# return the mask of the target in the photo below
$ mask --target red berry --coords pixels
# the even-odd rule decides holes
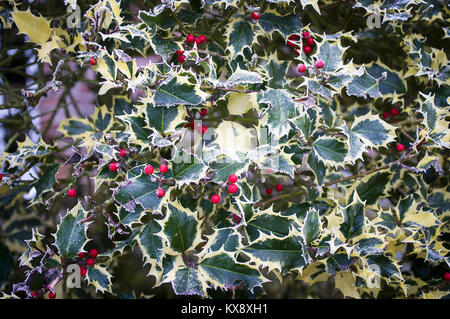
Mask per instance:
[[[91,66],[96,65],[97,62],[95,58],[93,57],[92,57],[89,62]]]
[[[89,252],[89,256],[93,258],[96,258],[98,254],[98,251],[95,249],[91,249]]]
[[[164,174],[165,173],[169,172],[168,171],[168,166],[165,164],[161,164],[159,168],[159,171]]]
[[[196,40],[195,39],[194,35],[190,34],[188,36],[187,34],[186,41],[186,42],[191,43],[192,43]]]
[[[2,179],[3,175],[0,173],[0,182]]]
[[[256,12],[252,12],[251,15],[254,20],[256,20],[260,19],[261,15],[259,11],[254,11]]]
[[[306,31],[305,30],[302,34],[302,37],[305,38],[309,38],[310,37],[310,33]]]
[[[70,189],[69,190],[67,194],[69,195],[67,196],[74,197],[76,196],[76,190],[72,188]]]
[[[237,192],[238,190],[238,186],[235,184],[230,184],[228,187],[228,191],[233,194]]]
[[[216,194],[211,197],[211,201],[214,203],[219,203],[220,201],[220,196]]]
[[[202,126],[201,129],[202,134],[206,133],[207,129],[207,127],[206,126]]]
[[[384,112],[383,114],[383,118],[386,119],[389,117],[389,112]]]
[[[315,67],[319,69],[323,68],[324,66],[324,61],[320,59],[318,59],[315,63]]]
[[[30,297],[34,297],[38,294],[37,293],[36,291],[32,291],[30,295],[32,296]]]
[[[199,37],[197,37],[195,38],[195,42],[198,46],[199,45],[202,43]]]
[[[299,64],[297,68],[297,71],[300,73],[304,73],[306,70],[306,66],[303,64]]]
[[[443,277],[445,281],[448,281],[446,282],[450,281],[450,272],[445,272],[447,273],[444,273]]]
[[[303,50],[305,53],[306,54],[312,53],[311,52],[312,50],[310,46],[305,46],[303,49]]]
[[[298,50],[294,50],[294,54],[297,56],[301,55],[300,54],[300,51]]]
[[[86,268],[82,266],[80,266],[80,273],[82,277],[85,277],[87,273],[87,268]]]
[[[207,109],[206,108],[202,108],[199,113],[200,113],[201,116],[205,116],[207,113]]]
[[[399,115],[399,110],[396,108],[391,108],[390,113],[394,116]]]
[[[233,184],[237,182],[238,179],[236,175],[234,174],[230,174],[228,178],[229,182]]]
[[[296,34],[293,34],[289,36],[288,39],[289,40],[296,41],[300,40],[300,36]]]
[[[239,222],[243,219],[242,218],[235,214],[234,213],[233,218],[236,223],[241,223]]]
[[[153,174],[154,170],[153,166],[149,164],[150,165],[146,165],[144,168],[144,173],[147,175]]]
[[[306,40],[306,42],[309,46],[313,46],[315,41],[314,42],[314,38],[310,37],[309,36]]]
[[[187,58],[183,55],[179,55],[178,54],[177,59],[179,63],[184,63],[186,59]]]
[[[121,157],[125,157],[126,155],[126,150],[125,149],[121,149],[120,151],[120,155]]]
[[[206,38],[204,35],[200,35],[198,38],[200,41],[200,43],[205,43],[207,39]]]
[[[271,195],[273,193],[273,189],[271,188],[267,188],[266,190],[266,194],[269,195]]]
[[[55,299],[56,297],[56,293],[55,293],[51,291],[50,291],[48,295],[49,299]]]
[[[176,53],[178,55],[183,55],[184,53],[185,52],[181,50],[177,50]]]
[[[95,260],[91,258],[87,259],[87,265],[89,266],[93,266],[95,264]]]
[[[165,190],[161,188],[158,188],[156,191],[156,195],[160,198],[164,196],[165,194]]]
[[[118,163],[116,162],[114,162],[110,164],[109,167],[110,171],[115,172],[116,172],[118,168]]]
[[[283,189],[283,185],[279,183],[275,186],[276,191],[281,192]]]
[[[86,253],[84,252],[80,252],[76,255],[80,258],[85,258],[86,257]]]
[[[298,48],[298,47],[295,43],[291,41],[287,41],[287,45],[293,47]]]
[[[397,150],[400,152],[404,151],[405,150],[405,146],[402,144],[398,144],[397,146]]]

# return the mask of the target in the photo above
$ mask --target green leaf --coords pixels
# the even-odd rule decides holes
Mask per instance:
[[[97,293],[98,290],[99,291],[103,293],[106,291],[112,293],[112,284],[111,280],[112,276],[107,270],[106,268],[97,264],[96,265],[88,267],[88,272],[87,270],[86,278],[89,284],[92,284],[95,288]]]
[[[376,79],[382,77],[384,72],[386,73],[386,79],[382,80],[379,85],[380,93],[383,95],[402,94],[406,93],[406,88],[404,80],[402,80],[401,76],[397,73],[391,70],[386,66],[379,63],[375,63],[370,66],[367,66],[367,71],[370,75]]]
[[[153,98],[155,106],[185,105],[198,105],[204,101],[204,95],[195,85],[188,82],[186,78],[179,76],[169,81],[169,82],[158,87],[155,92]]]
[[[353,80],[347,85],[347,94],[351,96],[362,97],[367,98],[368,96],[373,98],[381,96],[379,84],[376,78],[371,75],[362,67],[360,70],[363,74],[355,76]]]
[[[319,46],[318,51],[317,58],[324,60],[324,66],[321,71],[328,72],[335,72],[339,70],[343,65],[343,59],[344,49],[340,45],[336,43],[332,44],[326,41]]]
[[[88,217],[88,213],[83,208],[80,201],[76,206],[66,213],[66,215],[62,218],[60,223],[57,227],[57,231],[54,235],[55,239],[55,244],[61,257],[68,258],[72,258],[82,251],[88,240],[87,235],[87,228],[89,223],[87,222],[79,223]]]
[[[146,117],[150,127],[157,131],[161,133],[171,132],[175,131],[175,127],[179,124],[183,122],[186,114],[184,107],[180,105],[176,106],[164,107],[156,107],[151,104],[147,104],[146,111]]]
[[[230,56],[235,56],[243,54],[243,50],[251,46],[254,40],[254,32],[252,26],[248,22],[241,20],[235,20],[228,25],[226,30],[225,37],[228,41],[227,47],[230,52]]]
[[[317,118],[318,118],[316,109],[310,108],[305,113],[298,117],[293,120],[292,121],[295,127],[301,131],[305,140],[308,140],[315,130],[316,130],[317,126]]]
[[[221,183],[228,180],[228,177],[232,174],[239,176],[248,168],[249,162],[245,160],[246,161],[237,161],[230,158],[224,155],[222,155],[217,158],[217,160],[209,165],[214,170],[213,181],[217,183]]]
[[[143,255],[146,262],[152,264],[152,266],[154,262],[160,264],[164,255],[163,252],[163,238],[158,234],[161,232],[162,228],[158,222],[154,220],[152,220],[143,227],[137,238],[137,242],[141,250]]]
[[[261,237],[266,237],[263,235],[270,235],[280,237],[284,237],[288,235],[290,228],[292,224],[292,220],[285,217],[279,216],[270,209],[266,209],[266,210],[255,213],[248,221],[247,219],[246,231],[250,242],[253,242]]]
[[[145,209],[149,209],[153,211],[158,211],[162,202],[162,198],[157,197],[156,191],[159,187],[159,183],[156,181],[152,181],[152,177],[143,173],[142,174],[120,184],[114,196],[115,200],[119,203],[126,209],[134,213],[136,204],[140,204]],[[168,185],[164,184],[160,187],[167,192],[168,188]]]
[[[313,208],[311,208],[308,212],[305,218],[303,229],[303,237],[304,237],[307,244],[309,244],[315,240],[320,237],[322,230],[322,225],[319,217],[319,213]]]
[[[265,32],[270,33],[274,31],[278,31],[284,36],[286,36],[300,32],[303,26],[301,21],[297,15],[293,14],[286,15],[282,16],[275,11],[268,11],[263,13],[258,21],[259,24]]]
[[[172,165],[171,170],[174,178],[175,178],[177,185],[183,185],[188,184],[192,182],[199,183],[202,178],[206,177],[206,172],[208,167],[203,161],[192,154],[191,154],[183,150],[177,153],[176,153],[172,160]]]
[[[260,103],[266,103],[270,105],[268,112],[267,119],[267,125],[269,126],[270,132],[278,138],[280,138],[288,134],[290,127],[288,120],[293,119],[296,115],[296,110],[295,105],[288,93],[284,90],[278,89],[270,89],[261,95]]]
[[[215,287],[220,287],[224,289],[229,289],[237,286],[243,284],[251,291],[256,287],[261,286],[264,281],[256,267],[235,262],[231,257],[224,253],[220,253],[203,259],[199,261],[199,269]]]
[[[380,196],[384,194],[386,188],[389,183],[391,176],[390,172],[379,172],[371,176],[368,180],[364,180],[359,182],[356,187],[356,191],[358,194],[361,200],[366,202],[366,205],[370,205],[374,204],[379,200]]]
[[[200,237],[199,228],[200,224],[194,214],[186,209],[182,208],[180,204],[176,206],[168,203],[167,210],[167,215],[163,223],[163,232],[168,242],[171,249],[176,253],[182,253],[196,246],[198,243]]]
[[[365,218],[364,203],[360,199],[356,190],[353,194],[352,201],[351,203],[344,207],[339,206],[340,211],[344,221],[340,226],[340,230],[346,239],[351,239],[358,236],[362,234],[364,229],[365,223]]]
[[[172,282],[172,287],[176,295],[198,295],[204,297],[206,296],[206,292],[207,284],[202,275],[195,269],[190,267],[187,267],[176,270],[175,277]]]
[[[331,256],[326,259],[326,268],[328,273],[334,275],[336,274],[336,271],[348,271],[349,267],[357,261],[357,258],[353,257],[348,258],[347,254],[336,254]]]
[[[41,198],[42,196],[45,192],[53,190],[53,186],[56,181],[56,175],[61,164],[55,163],[48,166],[46,166],[43,170],[43,174],[39,178],[33,185],[35,187],[36,191],[36,195],[33,201],[34,202],[38,202]]]
[[[284,239],[267,239],[260,241],[254,243],[241,249],[246,254],[250,256],[252,261],[254,261],[258,264],[271,270],[277,269],[283,273],[286,273],[292,270],[296,270],[300,271],[306,265],[305,254],[301,237],[293,235],[291,235]]]
[[[263,67],[268,74],[269,80],[267,86],[271,88],[275,88],[276,89],[285,87],[286,81],[286,76],[287,70],[289,63],[278,60],[276,55],[274,54],[267,58],[269,61]]]
[[[223,85],[225,87],[231,87],[229,88],[235,87],[239,85],[252,84],[259,84],[263,82],[262,78],[257,72],[253,72],[245,70],[241,70],[239,66],[238,67],[234,72],[227,80]]]
[[[236,252],[240,245],[240,234],[237,232],[235,227],[227,227],[225,228],[215,229],[214,233],[210,236],[208,238],[207,244],[202,248],[204,252],[210,252],[208,251],[215,252],[222,251],[226,253],[232,254],[236,253]]]
[[[322,136],[313,143],[313,147],[314,155],[326,165],[330,165],[334,167],[345,164],[344,162],[347,152],[347,150],[344,143],[334,138],[330,138],[328,137]]]

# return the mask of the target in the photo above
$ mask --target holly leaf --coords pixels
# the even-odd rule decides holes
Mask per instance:
[[[145,225],[142,229],[137,237],[137,243],[141,250],[145,261],[147,263],[154,265],[154,263],[161,264],[164,255],[163,250],[163,239],[161,236],[162,227],[156,220],[152,220]]]
[[[177,203],[167,205],[167,215],[163,221],[161,221],[164,236],[168,243],[170,253],[175,254],[182,253],[196,246],[200,241],[200,223],[195,214]]]
[[[351,239],[358,236],[362,234],[364,229],[365,223],[365,215],[364,204],[359,197],[356,191],[353,193],[352,202],[344,207],[339,206],[339,209],[343,218],[343,222],[341,224],[339,229],[346,239]]]
[[[326,165],[336,167],[344,164],[347,153],[346,145],[338,139],[324,136],[320,136],[313,144],[313,153],[316,158],[321,161]]]
[[[155,90],[153,97],[154,105],[157,106],[184,105],[197,105],[201,103],[205,100],[205,94],[199,89],[198,85],[195,85],[189,82],[186,77],[181,76],[177,76],[172,79],[167,83],[160,86]]]
[[[227,27],[225,34],[225,38],[227,39],[227,48],[230,52],[230,56],[235,56],[243,54],[243,50],[246,48],[250,48],[254,40],[254,33],[252,25],[245,21],[236,19],[231,22]]]
[[[161,133],[174,132],[176,127],[183,122],[186,116],[186,112],[185,107],[180,105],[176,106],[162,107],[156,107],[151,104],[147,104],[146,109],[146,119],[149,124],[149,127]]]
[[[261,287],[262,283],[265,281],[255,266],[238,263],[225,253],[218,253],[217,254],[209,255],[199,261],[199,271],[212,283],[214,287],[219,287],[225,289],[235,288],[235,287],[244,285],[248,290],[253,291],[255,287]]]
[[[55,240],[54,244],[57,248],[60,256],[66,258],[73,258],[80,252],[88,241],[87,234],[87,230],[89,222],[82,222],[87,218],[88,214],[83,208],[80,201],[76,206],[66,213],[66,215],[62,218],[60,223],[57,227],[56,233],[54,234]]]
[[[88,283],[94,286],[96,291],[100,291],[102,293],[108,292],[112,293],[112,284],[111,280],[112,276],[107,270],[106,267],[101,266],[97,264],[93,266],[89,266],[86,275],[86,279]]]

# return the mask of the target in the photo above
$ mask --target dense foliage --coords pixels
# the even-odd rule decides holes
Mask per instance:
[[[1,3],[2,42],[0,54],[2,109],[11,111],[0,123],[9,134],[0,162],[0,284],[4,298],[140,297],[159,293],[166,282],[173,291],[165,295],[193,295],[212,298],[257,297],[443,298],[448,296],[450,195],[448,183],[450,135],[449,124],[449,67],[446,49],[449,45],[449,9],[447,1],[400,0],[396,1],[347,0],[247,1],[223,0],[137,1],[119,0],[83,1],[68,0],[23,2],[5,1]],[[79,82],[87,83],[96,96],[94,114],[82,117],[70,90]],[[60,98],[54,110],[33,116],[47,93],[58,91]],[[339,291],[329,295],[313,289],[326,281]],[[52,132],[51,123],[61,109],[68,117],[58,122],[58,133]],[[77,273],[82,277],[81,288],[70,288],[69,283]],[[49,124],[38,127],[33,120],[45,115]],[[32,75],[26,69],[27,63],[38,66]],[[19,85],[11,82],[17,77],[27,80]],[[273,291],[274,285],[284,291],[282,296]]]

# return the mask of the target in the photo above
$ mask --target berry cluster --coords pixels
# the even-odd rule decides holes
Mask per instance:
[[[144,167],[144,172],[146,175],[150,175],[154,173],[154,169],[152,165],[149,164]],[[166,164],[162,164],[159,166],[159,170],[161,174],[161,175],[167,173],[168,171],[168,167]],[[164,196],[165,195],[165,191],[163,188],[159,187],[156,191],[156,195],[160,198]]]
[[[261,15],[259,11],[255,11],[251,13],[251,16],[254,21],[255,19],[255,21],[260,19]]]
[[[204,35],[201,35],[197,37],[193,36],[195,35],[190,34],[188,36],[187,34],[186,41],[188,43],[194,43],[194,42],[198,45],[199,45],[206,42],[207,39],[206,38]]]
[[[283,185],[279,183],[278,182],[275,186],[275,190],[278,192],[281,192],[283,189]],[[269,187],[270,188],[266,188],[266,193],[267,195],[271,195],[273,193],[273,189]]]
[[[96,65],[97,63],[96,59],[93,57],[89,60],[89,64],[92,66]]]
[[[308,55],[312,52],[312,47],[314,46],[315,42],[314,38],[311,36],[309,32],[305,31],[302,34],[303,42],[302,40],[303,48],[303,52]],[[293,34],[288,37],[287,45],[292,47],[294,48],[294,52],[298,57],[300,54],[299,50],[298,52],[299,47],[298,45],[293,42],[295,42],[300,40],[300,36],[297,34]]]
[[[388,120],[392,115],[392,118],[394,118],[400,114],[400,112],[398,108],[394,107],[392,107],[389,112],[387,111],[382,114],[383,119]],[[397,144],[396,148],[398,152],[402,152],[405,150],[405,146],[403,144],[399,143],[400,144]],[[395,121],[394,119],[394,123],[397,123],[396,119]]]
[[[177,59],[179,63],[184,63],[186,59],[186,56],[184,56],[184,51],[180,50],[178,50],[176,51],[177,57]]]
[[[88,254],[89,257],[86,261],[86,265],[89,266],[89,267],[94,265],[95,263],[95,259],[98,255],[98,251],[95,249],[91,249]],[[82,277],[85,277],[87,273],[88,269],[83,265],[81,265],[80,268],[80,272]],[[85,252],[81,252],[76,255],[81,259],[85,259],[87,256]]]
[[[228,177],[229,184],[230,183],[228,187],[228,191],[232,194],[236,193],[238,190],[238,186],[234,183],[236,183],[238,179],[236,175],[232,174]]]

